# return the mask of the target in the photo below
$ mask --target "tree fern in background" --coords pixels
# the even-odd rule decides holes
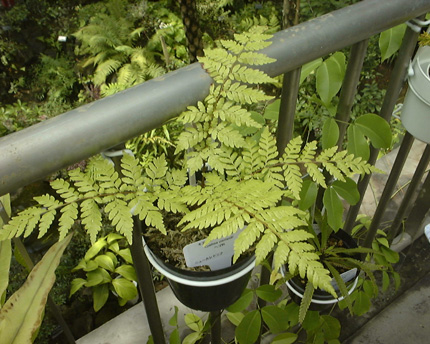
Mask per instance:
[[[163,68],[155,63],[153,54],[143,47],[139,45],[139,39],[141,34],[144,29],[142,27],[134,28],[134,21],[127,18],[126,3],[119,0],[111,0],[106,5],[108,11],[90,19],[89,24],[83,27],[74,34],[80,43],[76,50],[77,55],[81,55],[86,56],[82,63],[83,68],[92,66],[95,70],[91,81],[98,86],[104,85],[115,82],[118,89],[125,88],[144,81],[161,75],[165,72]]]

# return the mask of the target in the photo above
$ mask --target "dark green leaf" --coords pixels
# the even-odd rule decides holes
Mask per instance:
[[[367,294],[361,291],[359,291],[355,300],[353,307],[354,313],[359,316],[363,315],[364,314],[370,309],[371,303],[370,299]]]
[[[342,215],[343,217],[343,207],[342,203],[337,194],[331,186],[325,190],[323,198],[323,203],[326,209],[327,213],[327,219],[329,226],[336,231],[342,227],[343,220]]]
[[[367,141],[362,131],[358,127],[354,125],[350,125],[347,130],[348,143],[347,144],[347,150],[349,154],[353,154],[354,156],[363,158],[366,162],[369,158],[370,154],[369,146]]]
[[[322,324],[322,329],[324,332],[325,336],[324,336],[326,341],[331,340],[337,339],[338,338],[340,334],[341,326],[339,320],[331,316],[327,315],[323,315],[321,316]]]
[[[240,312],[235,313],[231,313],[230,312],[226,313],[226,315],[227,317],[233,325],[238,326],[243,319],[244,318],[244,314]]]
[[[241,322],[236,328],[235,332],[236,338],[239,344],[254,344],[259,336],[261,325],[261,316],[259,310],[254,310],[245,315],[245,316]]]
[[[288,315],[286,311],[279,307],[270,305],[262,308],[261,313],[263,320],[267,325],[272,333],[276,334],[286,330],[289,328]]]
[[[178,329],[174,329],[170,335],[169,338],[169,344],[181,344],[180,337]]]
[[[388,262],[394,264],[392,263],[397,263],[399,260],[399,254],[391,249],[384,246],[380,246],[380,249],[383,254]]]
[[[390,279],[388,273],[385,271],[383,271],[382,274],[382,291],[386,292],[385,291],[387,290],[390,283]]]
[[[308,331],[312,331],[316,329],[320,326],[320,320],[319,322],[320,317],[319,312],[315,311],[308,311],[304,320],[302,324],[303,328]]]
[[[358,190],[357,185],[354,180],[350,179],[351,178],[345,177],[345,182],[337,180],[338,181],[333,182],[332,186],[336,193],[344,199],[351,205],[355,205],[359,201],[360,197],[359,191]]]
[[[385,31],[380,34],[379,43],[379,47],[381,51],[381,62],[391,57],[394,53],[398,51],[402,42],[403,38],[406,28],[406,24],[401,24],[391,28]]]
[[[265,301],[270,302],[275,302],[282,295],[282,291],[280,289],[276,289],[275,286],[267,284],[268,285],[263,285],[257,288],[256,293],[258,297]]]
[[[321,140],[323,149],[327,149],[332,147],[336,145],[339,137],[339,128],[334,118],[328,118],[324,123],[322,130],[322,138]]]
[[[375,148],[390,148],[392,139],[392,135],[389,123],[381,117],[377,115],[373,114],[366,114],[356,118],[355,125],[360,128],[361,132],[363,132],[365,136],[367,136]]]
[[[273,339],[272,344],[291,344],[295,342],[298,337],[298,335],[294,333],[284,333],[277,336]]]
[[[244,310],[249,306],[253,299],[253,294],[251,290],[249,289],[245,289],[240,298],[234,303],[227,308],[228,311],[233,313],[240,312]]]
[[[316,184],[311,180],[308,179],[303,182],[301,190],[299,194],[300,198],[299,203],[298,205],[300,209],[304,211],[310,208],[315,203],[318,191],[318,188]]]
[[[337,94],[341,87],[345,71],[345,55],[340,52],[335,52],[331,57],[324,61],[318,69],[316,75],[316,84],[317,92],[323,102],[328,105],[331,101],[333,97]]]

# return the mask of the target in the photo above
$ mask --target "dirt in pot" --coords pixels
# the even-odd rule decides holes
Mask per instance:
[[[182,217],[181,215],[173,214],[165,214],[164,219],[165,225],[168,233],[165,235],[155,228],[151,227],[147,227],[144,231],[143,235],[146,243],[154,254],[162,259],[166,263],[178,268],[191,271],[212,271],[208,266],[188,267],[186,264],[183,252],[184,247],[190,244],[207,238],[211,230],[209,229],[189,229],[183,232],[182,231],[183,227],[179,227],[178,224]],[[251,249],[239,258],[239,261],[252,255],[253,253],[253,249]]]

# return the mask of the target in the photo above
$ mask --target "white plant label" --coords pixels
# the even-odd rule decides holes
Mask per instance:
[[[357,273],[357,268],[355,268],[350,270],[349,270],[341,274],[340,275],[340,276],[345,283],[349,282],[350,280],[354,279]],[[332,279],[331,283],[336,290],[339,290],[338,284],[336,283],[335,279]]]
[[[206,246],[204,247],[205,239],[199,241],[188,245],[184,247],[183,251],[187,267],[194,267],[208,265],[212,271],[214,271],[231,266],[231,261],[234,254],[234,242],[242,230],[240,230],[228,237],[219,239],[213,240]]]

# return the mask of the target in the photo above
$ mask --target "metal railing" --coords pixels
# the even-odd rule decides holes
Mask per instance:
[[[120,144],[127,140],[160,126],[208,94],[211,79],[199,64],[193,64],[104,99],[99,100],[0,139],[0,195],[6,194],[63,168]],[[368,39],[372,36],[394,26],[420,16],[430,11],[430,0],[367,0],[276,33],[273,38],[273,44],[262,52],[278,61],[262,68],[271,76],[277,76],[297,69],[306,63],[335,51],[351,46],[351,53],[341,94],[336,117],[344,122],[348,121],[366,52]],[[418,32],[408,28],[395,65],[380,114],[385,120],[390,118],[400,91],[403,86],[407,67],[415,49]],[[277,137],[279,150],[283,149],[291,134],[299,79],[292,74],[284,79],[282,102]],[[413,136],[406,134],[377,209],[365,244],[369,245],[378,227],[413,142]],[[391,236],[398,234],[399,225],[407,215],[406,207],[425,172],[430,153],[427,147],[411,183],[406,196],[395,220]],[[153,289],[141,290],[144,299],[152,304],[146,306],[152,320],[151,329],[156,344],[165,342],[159,317]],[[140,240],[135,240],[132,249],[139,281],[147,281],[148,270]],[[424,218],[430,191],[418,197],[414,221]],[[349,209],[345,228],[351,230],[361,203]],[[360,192],[363,196],[370,178],[364,178],[359,185]],[[375,163],[378,151],[372,149],[370,161]],[[138,238],[141,232],[137,225],[134,235]],[[430,184],[428,176],[424,185]],[[416,233],[409,235],[413,239]]]

